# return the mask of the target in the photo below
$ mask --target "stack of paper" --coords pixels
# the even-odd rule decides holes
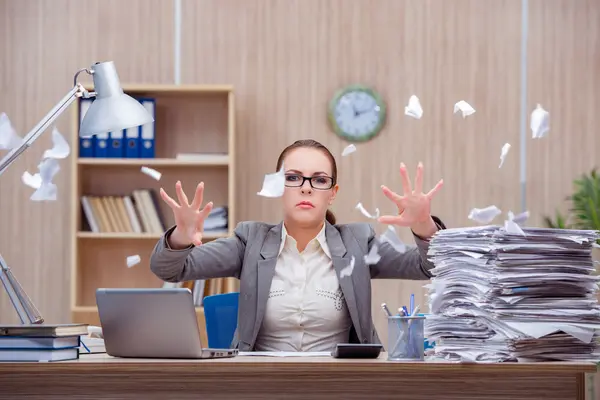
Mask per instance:
[[[600,237],[596,231],[537,228],[523,228],[523,234],[507,232],[504,228],[495,226],[441,230],[432,238],[428,254],[435,266],[431,283],[425,286],[429,288],[429,302],[431,314],[426,321],[425,333],[428,340],[437,342],[432,357],[450,360],[484,362],[515,361],[583,360],[600,361],[600,346],[597,339],[600,332],[600,309],[596,297],[600,277],[596,276],[591,254],[592,244]]]

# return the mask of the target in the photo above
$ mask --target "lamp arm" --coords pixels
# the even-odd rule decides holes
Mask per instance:
[[[12,163],[41,136],[44,131],[74,102],[76,98],[81,96],[88,97],[89,93],[79,84],[75,83],[74,87],[69,91],[23,139],[19,146],[11,150],[0,162],[0,175],[5,172]],[[44,320],[38,310],[24,290],[1,255],[0,256],[0,279],[20,319],[22,324],[42,324]]]
[[[76,84],[56,105],[23,139],[20,145],[12,150],[4,157],[0,161],[0,175],[2,175],[13,162],[28,148],[35,142],[48,127],[51,124],[71,105],[76,98],[82,96],[85,90],[81,85]]]
[[[0,254],[0,279],[20,319],[22,324],[42,324],[44,321],[40,313],[22,287]]]

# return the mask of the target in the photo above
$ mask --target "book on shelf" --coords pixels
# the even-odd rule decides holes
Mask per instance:
[[[103,133],[96,135],[92,138],[88,138],[80,139],[79,146],[79,153],[81,158],[155,158],[155,121],[145,125],[116,131]],[[143,97],[145,98],[136,98],[156,120],[156,98]],[[96,99],[92,98],[90,99],[80,99],[79,108],[80,121],[82,120],[90,105]]]

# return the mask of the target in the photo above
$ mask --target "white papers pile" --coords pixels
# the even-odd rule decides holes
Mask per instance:
[[[434,276],[428,286],[431,316],[426,319],[425,336],[436,343],[431,359],[477,362],[525,361],[600,361],[600,347],[597,343],[600,331],[600,308],[596,299],[599,277],[594,274],[594,265],[591,254],[592,245],[599,236],[597,231],[552,229],[546,228],[522,228],[526,235],[512,234],[497,225],[469,228],[448,229],[437,232],[431,240],[428,254],[435,265],[431,272]]]

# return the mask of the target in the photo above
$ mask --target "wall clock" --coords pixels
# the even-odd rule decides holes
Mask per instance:
[[[386,106],[380,95],[374,90],[368,87],[360,85],[351,85],[343,88],[337,92],[330,101],[328,107],[328,118],[334,132],[344,139],[353,142],[362,142],[370,140],[378,134],[382,129],[385,123],[386,117]]]

